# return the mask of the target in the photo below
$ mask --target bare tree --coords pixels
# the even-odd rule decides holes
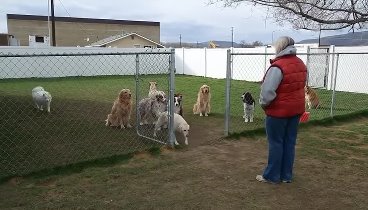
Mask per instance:
[[[240,43],[240,47],[245,48],[252,48],[258,46],[263,46],[263,43],[260,41],[255,41],[251,43],[246,42],[245,40],[241,40]]]
[[[255,47],[258,46],[263,46],[263,43],[260,41],[255,41],[251,44]]]
[[[245,3],[250,5],[267,7],[273,18],[281,25],[286,22],[291,24],[295,29],[318,30],[336,30],[345,28],[358,29],[366,28],[368,21],[368,0],[209,0],[210,4],[221,3],[226,7],[235,7],[242,3]]]

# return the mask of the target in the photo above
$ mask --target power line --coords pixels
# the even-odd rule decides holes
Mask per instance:
[[[87,37],[88,39],[89,33],[87,31],[89,30],[85,28],[84,27],[84,26],[78,22],[77,23],[80,27]],[[71,15],[64,5],[61,0],[58,0],[63,8],[66,12],[71,19],[72,17]]]
[[[64,5],[61,0],[58,0],[66,12],[69,16],[70,18],[71,16],[70,14]]]

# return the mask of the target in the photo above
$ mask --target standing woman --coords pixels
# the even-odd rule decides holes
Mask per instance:
[[[271,65],[265,74],[261,88],[260,99],[260,105],[264,110],[266,115],[266,119],[265,123],[269,150],[268,159],[268,163],[262,175],[257,175],[256,179],[261,182],[279,183],[280,182],[291,183],[293,175],[293,168],[298,125],[300,116],[305,112],[305,95],[304,88],[306,84],[307,70],[306,66],[301,59],[296,56],[296,49],[294,45],[294,40],[290,37],[285,36],[279,38],[274,45],[276,53],[276,58],[271,61]]]

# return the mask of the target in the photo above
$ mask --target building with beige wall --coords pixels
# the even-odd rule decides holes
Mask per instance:
[[[123,48],[154,48],[152,49],[159,48],[164,48],[164,46],[139,34],[135,33],[124,33],[120,34],[103,39],[89,45],[86,47],[104,47]]]
[[[56,46],[84,46],[118,34],[129,33],[136,33],[144,37],[157,43],[160,43],[160,22],[123,20],[100,19],[65,17],[55,17]],[[46,16],[25,15],[13,14],[7,14],[7,21],[8,33],[14,35],[15,38],[20,41],[20,46],[29,46],[29,36],[48,36],[49,32],[48,17]]]

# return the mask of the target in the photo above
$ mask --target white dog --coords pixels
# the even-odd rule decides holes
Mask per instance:
[[[47,110],[47,112],[50,112],[50,105],[52,98],[51,94],[49,92],[45,91],[43,87],[39,86],[38,86],[32,89],[32,95],[33,101],[35,104],[38,110],[44,111],[43,110],[44,106]]]
[[[173,127],[175,130],[176,131],[182,133],[185,139],[185,144],[188,145],[188,141],[189,131],[190,127],[181,115],[174,113],[174,123]],[[160,113],[159,117],[155,125],[153,136],[156,137],[156,132],[162,128],[160,127],[166,127],[168,124],[168,113],[167,111],[165,112]],[[175,136],[174,135],[175,141],[175,145],[179,145],[179,143],[177,141]]]

